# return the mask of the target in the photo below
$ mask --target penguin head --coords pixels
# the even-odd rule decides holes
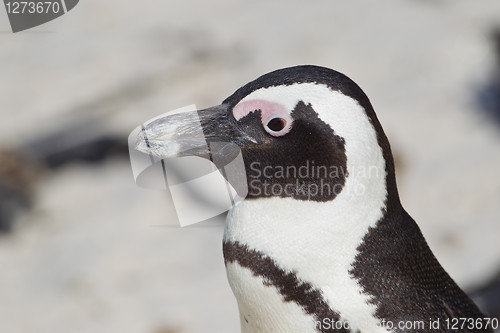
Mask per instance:
[[[233,157],[228,149],[208,149],[195,146],[191,138],[195,125],[192,119],[198,118],[208,147],[216,147],[210,143],[225,142],[233,144],[241,151],[245,166],[248,188],[248,199],[267,197],[289,197],[299,200],[332,201],[342,192],[348,179],[367,177],[368,181],[357,182],[361,184],[370,183],[370,173],[378,173],[395,192],[394,168],[388,141],[367,97],[357,84],[343,74],[327,68],[309,65],[286,68],[268,73],[243,86],[217,106],[197,111],[196,116],[181,114],[163,117],[148,124],[136,141],[136,149],[162,158],[180,156],[195,155],[209,158],[215,154],[227,154],[229,158]]]

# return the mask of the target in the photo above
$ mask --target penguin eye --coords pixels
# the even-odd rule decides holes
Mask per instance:
[[[285,128],[287,123],[285,119],[276,117],[278,118],[276,118],[270,119],[266,125],[268,129],[274,132],[278,132]]]
[[[263,126],[266,132],[272,136],[277,137],[283,136],[289,132],[292,126],[293,120],[288,112],[272,112],[275,113],[270,115],[266,117],[265,113],[262,122]]]
[[[289,111],[281,104],[260,99],[251,99],[253,100],[244,101],[236,105],[232,110],[234,118],[239,121],[251,113],[260,111],[262,125],[265,131],[272,136],[277,137],[282,136],[288,133],[292,126],[293,120]]]

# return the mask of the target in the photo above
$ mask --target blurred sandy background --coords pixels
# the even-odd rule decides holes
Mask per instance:
[[[193,333],[203,332],[226,333],[239,332],[239,319],[235,301],[226,280],[221,247],[222,227],[170,228],[160,226],[174,217],[167,193],[143,190],[134,184],[126,149],[126,136],[140,123],[159,114],[193,103],[200,108],[218,104],[238,87],[268,71],[297,64],[318,64],[338,70],[353,78],[369,96],[391,142],[397,159],[397,173],[402,203],[418,223],[439,260],[456,281],[488,309],[499,312],[500,230],[500,55],[496,54],[494,32],[500,28],[500,2],[494,1],[320,1],[301,4],[284,1],[266,2],[210,1],[82,1],[71,12],[47,24],[25,32],[11,34],[5,11],[0,8],[0,229],[0,332],[18,333],[89,332]]]

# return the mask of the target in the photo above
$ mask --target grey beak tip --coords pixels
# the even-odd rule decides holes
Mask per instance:
[[[149,153],[150,144],[144,127],[142,127],[142,129],[137,135],[135,139],[134,148],[136,150],[145,153]]]

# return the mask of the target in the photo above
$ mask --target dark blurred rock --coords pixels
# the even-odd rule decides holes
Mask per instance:
[[[0,233],[5,233],[11,230],[16,214],[25,209],[29,208],[32,201],[34,183],[38,177],[39,168],[37,167],[35,162],[28,159],[12,151],[0,149]]]
[[[78,145],[57,151],[51,153],[43,157],[43,161],[48,168],[57,168],[69,163],[79,162],[94,163],[101,162],[106,159],[113,156],[128,156],[128,147],[126,139],[121,139],[110,137],[101,137],[91,141],[82,143]]]
[[[63,123],[56,129],[51,132],[24,144],[19,149],[25,154],[49,168],[58,168],[70,163],[79,163],[83,162],[94,163],[98,163],[112,156],[120,155],[124,157],[128,155],[128,142],[126,137],[113,136],[108,134],[108,128],[100,122],[105,122],[102,118],[92,119],[79,118],[69,123]]]
[[[34,199],[33,192],[35,184],[43,170],[47,170],[59,168],[70,163],[98,163],[112,156],[128,156],[128,144],[126,138],[118,138],[97,134],[84,128],[79,131],[69,128],[36,140],[36,144],[27,144],[16,151],[0,149],[0,233],[5,234],[11,230],[17,214],[23,210],[29,209]]]
[[[128,157],[128,145],[127,138],[120,138],[107,134],[105,126],[99,126],[99,120],[93,121],[79,119],[70,124],[64,124],[52,132],[39,137],[32,141],[24,144],[15,150],[0,150],[0,233],[6,233],[12,229],[16,214],[25,209],[29,209],[33,200],[33,190],[38,176],[43,170],[48,171],[59,168],[72,163],[99,163],[113,156],[119,156]]]
[[[491,38],[494,48],[496,63],[491,76],[488,81],[481,87],[478,93],[478,100],[479,104],[484,111],[499,125],[500,125],[500,28],[499,28],[493,32]]]

